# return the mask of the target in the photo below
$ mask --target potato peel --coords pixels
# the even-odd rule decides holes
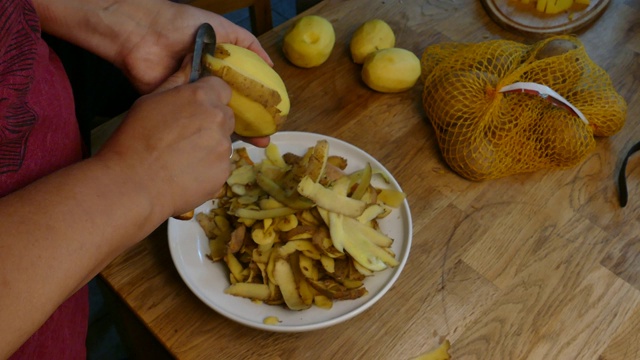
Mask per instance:
[[[391,249],[393,240],[379,230],[377,221],[388,214],[390,206],[381,201],[377,195],[381,189],[374,188],[370,177],[377,172],[368,163],[365,169],[345,175],[346,159],[330,156],[328,142],[320,141],[302,156],[288,153],[281,155],[276,145],[271,144],[263,161],[255,164],[244,149],[237,149],[232,157],[235,168],[216,201],[216,207],[208,213],[198,213],[196,218],[210,240],[211,260],[225,263],[229,272],[230,285],[224,293],[271,305],[283,305],[292,310],[303,310],[313,306],[330,309],[334,301],[355,299],[366,295],[365,278],[399,263]],[[405,200],[403,195],[390,197]]]

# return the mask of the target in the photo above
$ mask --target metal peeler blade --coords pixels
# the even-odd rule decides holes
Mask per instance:
[[[201,77],[206,75],[206,69],[203,64],[206,54],[213,55],[216,47],[216,35],[212,26],[207,23],[203,23],[198,28],[195,38],[194,57],[193,55],[192,66],[189,81],[190,83],[195,81]]]

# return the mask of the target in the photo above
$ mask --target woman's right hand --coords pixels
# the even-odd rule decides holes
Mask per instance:
[[[186,84],[188,69],[184,66],[179,72],[170,78],[154,93],[141,97],[132,107],[122,124],[94,157],[120,172],[123,181],[136,182],[141,191],[147,191],[155,209],[162,212],[161,216],[176,216],[193,209],[212,197],[222,187],[230,172],[231,137],[234,127],[234,114],[227,105],[231,96],[231,89],[224,81],[216,77],[205,77],[191,84]]]

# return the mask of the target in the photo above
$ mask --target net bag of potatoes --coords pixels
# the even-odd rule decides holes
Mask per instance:
[[[455,172],[468,179],[478,181],[544,169],[559,169],[575,166],[594,150],[596,137],[611,136],[620,130],[624,124],[627,106],[625,100],[616,92],[607,73],[590,59],[580,41],[573,36],[555,36],[530,45],[506,40],[495,40],[477,43],[444,43],[427,47],[422,56],[423,105],[427,116],[433,126],[443,158]]]

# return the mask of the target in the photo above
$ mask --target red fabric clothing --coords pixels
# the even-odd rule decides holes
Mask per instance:
[[[71,88],[62,65],[57,57],[41,39],[38,18],[31,3],[27,0],[0,0],[0,72],[0,197],[20,188],[39,178],[81,159],[82,155],[81,139],[76,120]]]
[[[32,3],[28,0],[0,0],[0,197],[19,189],[38,179],[82,159],[82,143],[75,114],[72,91],[61,62],[41,38],[40,24]],[[35,334],[13,355],[12,359],[86,359],[85,341],[88,325],[88,290],[86,286],[61,305],[57,310]]]
[[[19,350],[11,356],[10,360],[22,359],[37,360],[43,359],[52,360],[86,360],[86,339],[88,327],[89,310],[88,297],[88,287],[84,286],[81,290],[77,292],[57,309],[41,328],[24,343]]]

